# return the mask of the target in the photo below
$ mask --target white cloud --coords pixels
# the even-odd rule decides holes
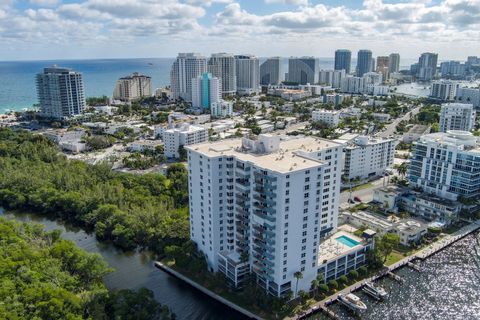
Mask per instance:
[[[276,3],[280,3],[294,5],[304,5],[304,6],[308,5],[308,0],[265,0],[265,3],[270,4]]]
[[[30,0],[30,3],[39,6],[48,6],[46,7],[54,6],[60,3],[60,0]]]
[[[162,51],[169,44],[168,49],[173,51],[188,50],[199,51],[203,48],[213,51],[248,51],[260,54],[278,49],[276,54],[285,55],[295,52],[323,50],[328,43],[332,52],[335,46],[366,47],[370,46],[380,48],[403,47],[411,51],[432,50],[440,44],[450,43],[451,52],[456,46],[467,47],[472,51],[480,49],[480,0],[444,0],[439,3],[429,0],[406,0],[393,3],[380,0],[364,0],[361,9],[312,3],[306,0],[263,0],[267,3],[283,3],[298,6],[294,9],[261,14],[247,10],[232,0],[81,0],[77,3],[64,3],[53,0],[30,0],[35,6],[26,10],[15,9],[15,2],[11,0],[0,0],[0,42],[5,41],[35,48],[36,44],[61,43],[65,46],[98,45],[108,39],[114,39],[116,44],[129,43],[157,43]],[[212,4],[223,4],[218,7]],[[455,46],[451,44],[455,38]],[[210,18],[204,23],[205,17]]]

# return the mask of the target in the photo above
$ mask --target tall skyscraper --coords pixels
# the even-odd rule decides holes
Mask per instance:
[[[419,59],[418,66],[417,74],[416,74],[418,82],[419,81],[429,81],[433,80],[436,74],[437,70],[437,66],[438,54],[434,53],[422,53],[422,54]]]
[[[376,71],[377,73],[381,73],[383,77],[383,81],[387,82],[386,81],[388,80],[389,70],[389,57],[387,56],[378,56],[377,59]]]
[[[175,62],[173,63],[170,75],[172,97],[174,100],[181,98],[187,101],[191,101],[192,87],[191,88],[192,79],[196,78],[207,71],[207,62],[205,57],[197,53],[179,53]]]
[[[289,60],[288,81],[294,83],[296,83],[304,85],[308,83],[310,84],[314,84],[318,83],[319,71],[319,62],[317,58],[311,57],[303,57],[297,58],[292,56]]]
[[[339,49],[335,51],[335,62],[334,69],[337,70],[345,70],[347,74],[349,74],[351,69],[351,51],[349,50],[343,49]]]
[[[260,90],[260,72],[259,61],[257,57],[253,55],[236,55],[235,58],[236,66],[237,92],[241,94],[247,94],[258,93]]]
[[[371,72],[372,66],[372,52],[369,50],[359,50],[358,52],[357,59],[356,76],[358,77],[362,77],[365,73],[370,72]]]
[[[397,53],[393,53],[389,55],[389,73],[395,73],[399,72],[400,68],[400,55]]]
[[[208,71],[214,76],[221,79],[222,96],[228,96],[235,95],[237,90],[236,63],[235,58],[233,55],[226,53],[215,53],[217,54],[212,54],[208,61]]]
[[[221,82],[219,78],[213,76],[209,73],[205,73],[200,76],[192,80],[192,105],[194,108],[209,109],[212,103],[215,103],[221,100]]]
[[[128,76],[120,78],[117,82],[114,90],[113,97],[116,100],[127,101],[125,102],[133,101],[139,99],[143,97],[150,97],[152,94],[151,81],[151,77],[147,76],[138,73],[134,73]]]
[[[49,68],[44,68],[43,73],[37,74],[36,79],[37,93],[42,115],[49,118],[58,119],[62,119],[81,114],[84,110],[86,104],[85,100],[82,74],[74,71],[71,69],[54,66]]]
[[[279,84],[282,80],[283,76],[282,74],[282,70],[281,66],[282,60],[280,57],[273,57],[268,59],[260,65],[260,85],[275,85]]]
[[[190,235],[200,251],[204,253],[210,270],[221,272],[236,285],[242,282],[249,272],[255,277],[259,285],[274,296],[284,296],[292,290],[309,290],[313,279],[322,271],[327,281],[336,277],[330,273],[326,275],[327,269],[322,254],[327,254],[319,246],[322,240],[337,230],[342,151],[342,145],[333,141],[307,137],[296,139],[281,140],[279,136],[261,135],[256,139],[232,139],[186,147],[188,152],[190,208]],[[296,284],[295,272],[302,272],[303,278]],[[350,266],[356,262],[346,263],[342,264]]]

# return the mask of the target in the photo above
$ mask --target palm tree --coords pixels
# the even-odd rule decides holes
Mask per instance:
[[[405,162],[400,165],[399,165],[397,169],[400,176],[404,177],[406,175],[408,168],[408,164]]]
[[[297,297],[298,285],[299,279],[302,279],[303,277],[303,273],[299,271],[298,271],[294,273],[294,277],[296,278],[296,284],[295,297]]]
[[[316,296],[319,285],[319,284],[318,280],[315,279],[311,281],[311,291],[313,292],[313,296]]]

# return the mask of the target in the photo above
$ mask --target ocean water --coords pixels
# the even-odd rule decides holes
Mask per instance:
[[[19,110],[32,107],[37,101],[35,83],[35,75],[43,70],[44,67],[48,67],[56,64],[63,67],[68,67],[83,73],[85,93],[87,97],[104,95],[111,96],[113,92],[116,80],[121,77],[136,72],[142,73],[151,76],[153,88],[164,86],[169,84],[169,75],[171,66],[174,58],[152,58],[150,59],[109,59],[87,60],[65,60],[0,62],[0,114],[4,113],[10,110]]]
[[[35,82],[35,75],[45,68],[55,64],[64,67],[68,67],[83,73],[85,91],[86,97],[99,96],[111,96],[117,79],[123,76],[136,72],[151,76],[153,89],[169,85],[170,71],[174,58],[147,58],[145,59],[106,59],[84,60],[55,60],[33,61],[20,61],[0,62],[0,114],[13,110],[20,110],[32,107],[37,101]],[[319,69],[333,69],[334,58],[319,58]],[[288,59],[284,57],[283,66],[283,71],[288,72]],[[408,63],[413,61],[405,59],[402,63],[402,69],[408,68]],[[356,59],[352,59],[352,71],[355,67]],[[261,64],[266,58],[260,58]]]

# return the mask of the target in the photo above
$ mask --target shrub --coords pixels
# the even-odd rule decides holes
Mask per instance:
[[[328,284],[329,287],[331,291],[338,289],[338,282],[335,280],[331,280]]]

